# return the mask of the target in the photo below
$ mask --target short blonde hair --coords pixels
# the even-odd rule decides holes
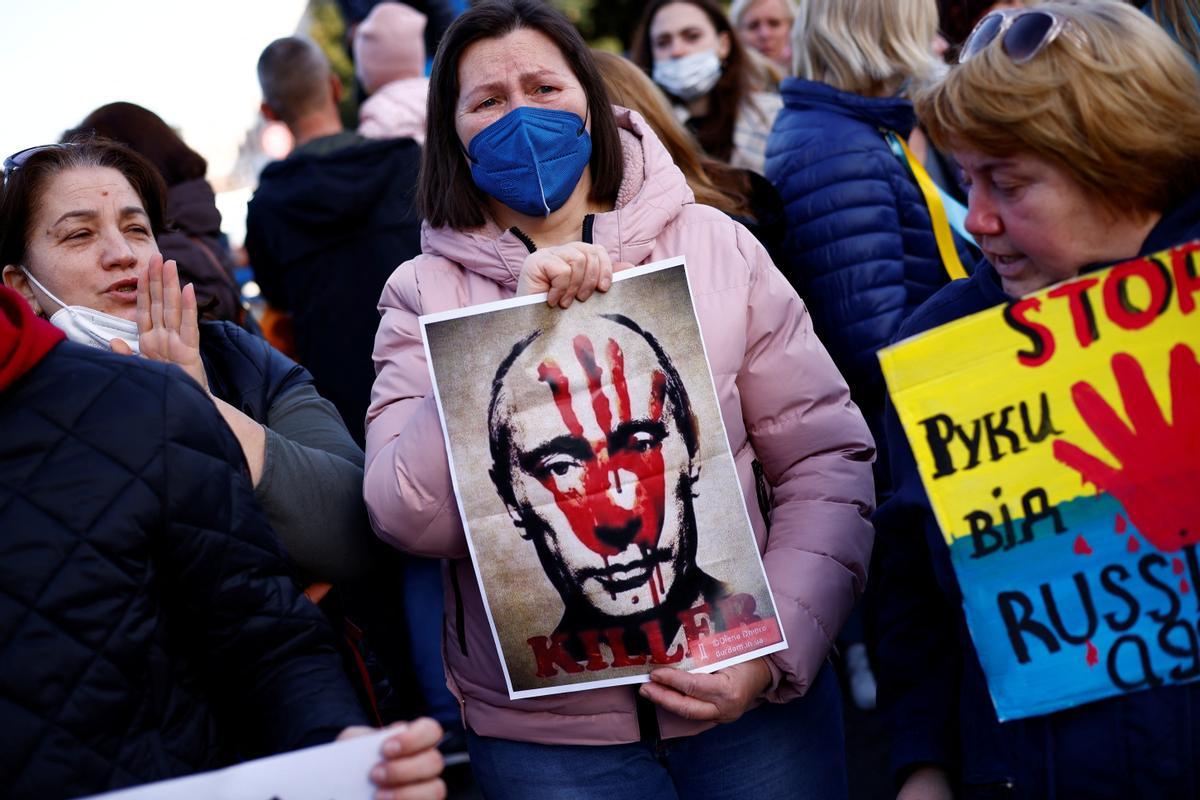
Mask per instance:
[[[1118,0],[1060,0],[1037,5],[1065,19],[1068,29],[1029,61],[1016,65],[995,42],[965,64],[953,68],[942,82],[916,97],[917,114],[933,142],[945,150],[965,146],[997,157],[1029,152],[1060,167],[1111,210],[1122,212],[1165,211],[1200,187],[1200,80],[1181,49],[1146,15]]]
[[[906,86],[917,87],[939,79],[945,73],[945,64],[933,54],[933,44],[938,32],[938,12],[936,0],[808,0],[793,24],[792,38],[794,72],[799,78],[826,83],[842,91],[871,96],[892,95]]]
[[[763,0],[733,0],[729,13],[729,17],[735,28],[740,28],[742,16],[753,6]],[[797,16],[797,4],[796,0],[779,0],[788,11],[792,19],[795,20]]]

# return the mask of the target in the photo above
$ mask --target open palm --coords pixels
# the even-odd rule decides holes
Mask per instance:
[[[194,287],[190,284],[181,290],[176,263],[172,260],[164,262],[160,254],[151,257],[148,268],[138,279],[137,296],[137,320],[141,356],[155,360],[175,364],[181,368],[207,392],[208,384],[199,349],[198,310]],[[131,352],[120,340],[113,340],[113,350],[127,354]]]
[[[1170,352],[1171,423],[1167,423],[1137,360],[1122,352],[1113,356],[1112,367],[1129,422],[1128,426],[1090,383],[1079,381],[1072,386],[1072,395],[1079,414],[1121,467],[1113,467],[1074,444],[1059,439],[1052,444],[1055,458],[1078,472],[1084,479],[1120,501],[1139,532],[1160,551],[1172,552],[1200,539],[1200,432],[1200,365],[1190,347],[1179,343]]]

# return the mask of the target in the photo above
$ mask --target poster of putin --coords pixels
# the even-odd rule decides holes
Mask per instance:
[[[422,330],[451,465],[456,498],[511,699],[647,681],[648,672],[663,666],[708,672],[786,648],[727,440],[682,257],[620,272],[609,291],[563,309],[549,307],[540,294],[421,317]]]

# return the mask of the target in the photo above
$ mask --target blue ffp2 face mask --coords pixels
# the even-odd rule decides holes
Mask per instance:
[[[473,180],[481,190],[513,210],[528,216],[547,216],[562,207],[573,191],[590,160],[592,144],[583,119],[569,111],[522,106],[515,109],[481,131],[473,138],[468,149]]]

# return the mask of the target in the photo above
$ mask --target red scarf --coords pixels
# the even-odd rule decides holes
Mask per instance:
[[[65,338],[65,334],[48,322],[37,317],[25,299],[16,291],[0,285],[0,391],[2,391],[35,366],[52,348]]]

